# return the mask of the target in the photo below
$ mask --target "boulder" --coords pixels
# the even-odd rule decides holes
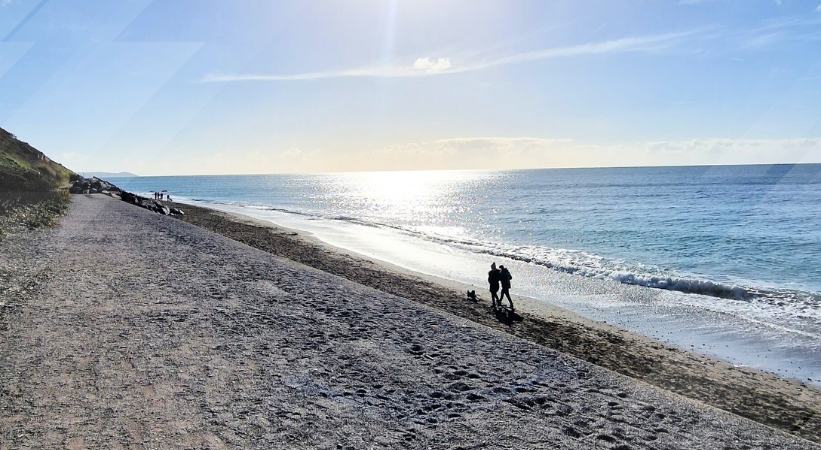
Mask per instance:
[[[122,191],[120,195],[121,199],[122,200],[129,203],[136,204],[136,198],[137,196],[132,193],[124,191]]]
[[[115,197],[119,197],[123,201],[133,204],[160,214],[166,215],[177,214],[181,215],[184,213],[177,208],[173,208],[173,209],[159,201],[140,196],[127,191],[123,191],[112,185],[112,191],[106,190],[106,192]]]
[[[104,180],[94,177],[88,179],[76,174],[71,177],[71,184],[69,190],[70,193],[80,194],[81,193],[101,193],[107,191],[115,191],[120,192],[121,190],[116,186]]]
[[[69,192],[79,194],[85,193],[89,193],[91,189],[91,183],[86,179],[82,178],[72,183],[69,189]]]

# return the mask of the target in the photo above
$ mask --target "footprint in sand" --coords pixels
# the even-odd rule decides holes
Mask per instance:
[[[452,392],[463,392],[468,391],[472,389],[470,386],[463,382],[457,382],[453,383],[448,386],[448,390]]]
[[[472,392],[467,395],[467,399],[472,402],[476,402],[480,401],[485,400],[485,397],[478,394]]]
[[[566,435],[576,438],[578,438],[582,436],[574,427],[569,426],[565,426],[564,428],[563,426],[562,432]]]

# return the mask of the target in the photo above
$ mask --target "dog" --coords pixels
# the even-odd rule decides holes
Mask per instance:
[[[478,301],[475,290],[468,290],[466,294],[467,299],[470,301],[474,302],[478,302]]]

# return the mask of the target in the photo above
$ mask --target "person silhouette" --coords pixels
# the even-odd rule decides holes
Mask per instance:
[[[511,312],[515,309],[509,292],[511,285],[512,276],[507,268],[502,265],[500,265],[501,294],[499,300],[500,305],[506,295],[510,305]]]
[[[494,261],[491,265],[491,269],[488,273],[488,277],[489,289],[491,294],[492,300],[492,305],[494,308],[501,303],[497,293],[500,287],[501,273],[497,268]]]

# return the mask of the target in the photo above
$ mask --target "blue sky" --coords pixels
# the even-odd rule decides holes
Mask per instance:
[[[142,174],[256,173],[348,170],[494,168],[796,162],[821,162],[821,0],[559,1],[470,0],[358,1],[298,1],[0,0],[0,125],[76,170],[127,170]]]

